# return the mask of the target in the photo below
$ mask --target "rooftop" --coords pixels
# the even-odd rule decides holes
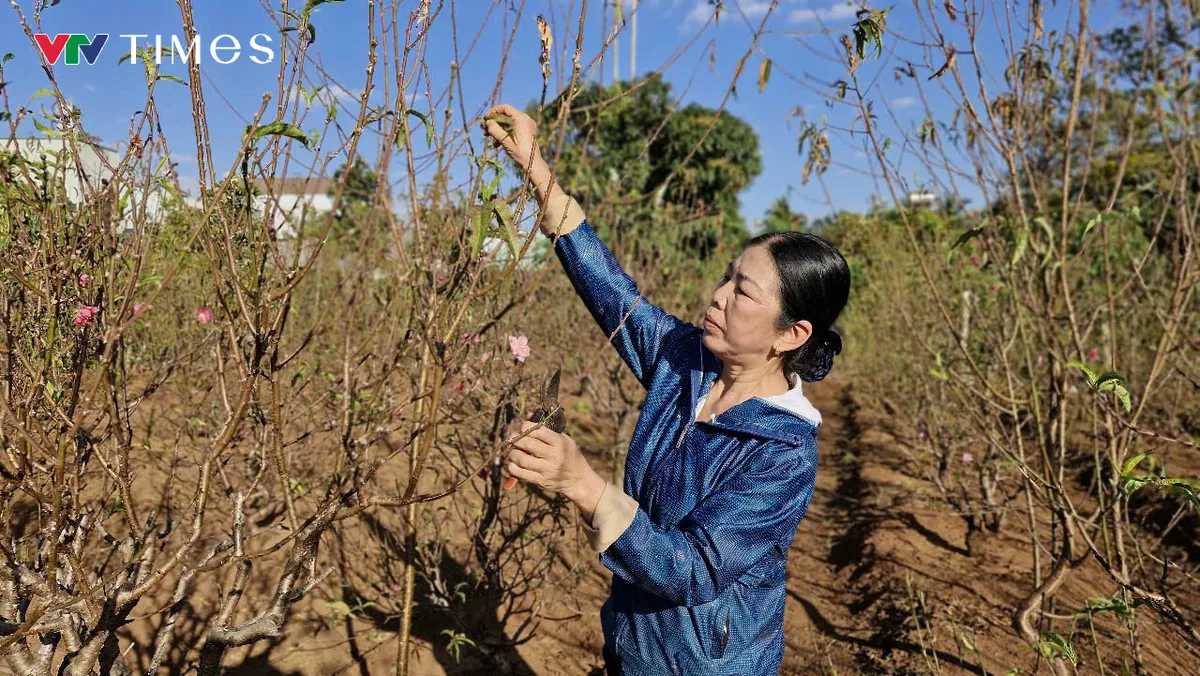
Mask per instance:
[[[290,194],[295,195],[324,195],[334,191],[337,184],[336,179],[324,178],[288,178],[284,179],[277,179],[271,182],[261,179],[256,179],[252,182],[253,186],[264,193],[268,192],[269,187],[273,185],[273,190],[276,195]]]

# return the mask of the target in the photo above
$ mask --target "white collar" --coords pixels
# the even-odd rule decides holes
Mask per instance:
[[[822,418],[820,413],[802,392],[802,381],[800,375],[793,372],[787,376],[793,387],[784,393],[764,398],[767,402],[784,409],[818,426],[821,424]]]
[[[800,375],[793,372],[787,377],[793,386],[787,392],[769,397],[761,398],[763,401],[783,409],[817,426],[821,424],[822,418],[821,414],[802,392],[802,381]],[[693,419],[698,415],[707,399],[707,394],[700,398],[692,415]]]

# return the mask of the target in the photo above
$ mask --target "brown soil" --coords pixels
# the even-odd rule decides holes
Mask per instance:
[[[1033,573],[1024,513],[1013,512],[1000,533],[975,536],[968,555],[965,521],[949,512],[927,483],[913,476],[882,418],[858,409],[850,386],[834,381],[805,388],[826,419],[820,437],[821,466],[813,503],[791,549],[784,674],[1050,673],[1012,628],[1012,610],[1030,589]],[[418,613],[413,622],[419,653],[416,674],[600,674],[602,642],[598,611],[608,593],[610,576],[578,538],[564,557],[579,574],[545,606],[534,639],[485,663],[471,647],[464,648],[459,663],[449,656],[437,617]],[[395,657],[395,619],[366,611],[328,627],[302,619],[320,611],[322,602],[314,598],[278,644],[230,652],[225,659],[230,674],[326,674],[391,675]],[[1150,674],[1200,674],[1200,658],[1147,607],[1138,612],[1141,655]],[[1100,567],[1090,560],[1074,571],[1060,590],[1042,628],[1070,635],[1072,613],[1089,598],[1114,595],[1116,587]],[[1126,635],[1112,618],[1096,617],[1107,673],[1122,674],[1117,648]],[[1079,656],[1078,674],[1101,673],[1087,623],[1080,621],[1071,640]],[[572,423],[584,438],[588,421],[573,419]],[[343,542],[340,549],[353,551],[353,543]]]

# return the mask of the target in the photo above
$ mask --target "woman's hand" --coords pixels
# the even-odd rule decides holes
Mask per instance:
[[[521,425],[521,432],[528,434],[518,439],[514,436],[511,440],[513,446],[508,455],[507,472],[510,476],[532,483],[546,490],[562,494],[578,506],[586,521],[591,524],[592,515],[606,485],[605,481],[592,469],[571,436],[557,433],[543,426],[525,420]]]
[[[537,147],[537,126],[535,121],[523,112],[508,104],[502,104],[494,107],[485,114],[483,126],[486,133],[495,140],[496,145],[503,148],[512,159],[525,170],[532,173],[537,164],[544,164]],[[505,120],[508,129],[498,121],[498,116],[506,116],[511,122]]]
[[[511,105],[501,104],[489,110],[484,117],[483,126],[485,131],[527,174],[533,186],[536,198],[544,213],[539,220],[539,227],[547,237],[566,235],[586,219],[577,202],[566,195],[552,175],[537,146],[537,124],[532,118]],[[508,118],[501,125],[500,116]]]

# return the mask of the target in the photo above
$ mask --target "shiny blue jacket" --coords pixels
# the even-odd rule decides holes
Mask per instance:
[[[601,611],[606,652],[616,656],[620,673],[633,675],[692,674],[778,674],[783,659],[787,556],[797,527],[809,507],[815,485],[819,415],[805,417],[762,398],[752,398],[719,415],[714,422],[696,422],[696,404],[720,374],[721,363],[701,342],[703,330],[674,317],[641,297],[636,286],[586,221],[556,242],[555,251],[583,302],[611,342],[648,392],[626,457],[623,489],[641,506],[632,524],[599,557],[614,574],[611,594]]]

